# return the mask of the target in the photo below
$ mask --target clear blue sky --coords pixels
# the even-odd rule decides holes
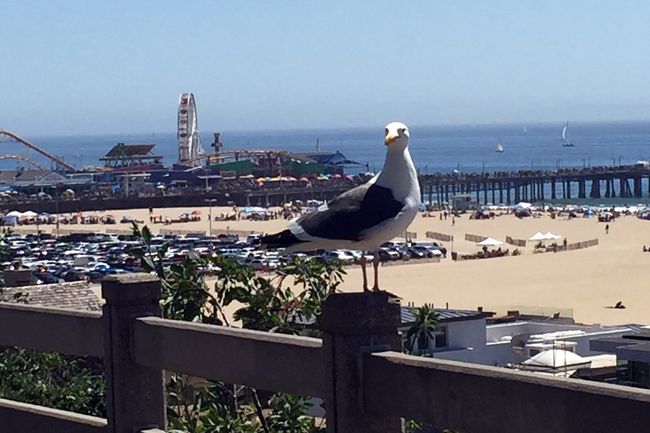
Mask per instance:
[[[177,97],[185,90],[196,94],[201,131],[382,126],[391,119],[401,119],[410,124],[425,125],[467,123],[650,119],[650,2],[646,1],[355,1],[151,1],[3,0],[0,4],[0,126],[28,135],[175,131]]]

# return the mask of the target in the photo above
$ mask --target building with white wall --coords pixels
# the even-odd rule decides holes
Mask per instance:
[[[642,328],[638,325],[604,326],[599,324],[589,325],[570,323],[564,318],[531,318],[513,319],[504,323],[493,323],[493,313],[469,310],[435,309],[439,321],[434,336],[429,345],[430,349],[425,356],[495,366],[504,366],[520,363],[543,351],[560,347],[582,356],[590,356],[602,353],[590,350],[589,343],[592,339],[614,337],[637,332]],[[402,332],[406,333],[415,320],[411,307],[402,307]]]

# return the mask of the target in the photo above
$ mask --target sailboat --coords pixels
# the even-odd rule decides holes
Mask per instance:
[[[562,142],[562,146],[565,147],[573,147],[574,143],[567,139],[568,122],[566,122],[562,129],[561,136]]]
[[[496,151],[498,153],[503,153],[504,151],[504,147],[500,141],[500,139],[499,139],[497,144]]]

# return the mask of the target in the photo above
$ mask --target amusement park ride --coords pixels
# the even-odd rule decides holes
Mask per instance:
[[[178,117],[178,127],[177,136],[179,143],[179,158],[178,162],[180,165],[193,166],[197,165],[197,163],[203,156],[205,152],[201,145],[198,127],[198,122],[197,113],[194,95],[191,93],[182,93],[179,100]]]
[[[218,170],[222,163],[250,160],[257,166],[266,167],[274,176],[282,173],[281,159],[287,155],[287,151],[268,149],[244,149],[222,152],[221,133],[214,133],[214,140],[211,144],[211,151],[207,152],[202,146],[199,132],[195,96],[189,92],[180,94],[178,109],[177,137],[178,141],[178,162],[172,170],[192,170],[201,167]],[[162,169],[162,157],[155,155],[152,150],[155,144],[131,144],[117,143],[100,161],[104,163],[104,168],[97,168],[97,171],[122,171],[135,172]],[[28,149],[27,154],[8,153],[0,155],[0,160],[8,159],[21,161],[41,171],[78,172],[82,170],[65,162],[63,158],[50,153],[27,140],[8,130],[0,129],[0,142],[7,141],[18,143]],[[47,162],[34,160],[31,155],[32,151],[49,161],[49,168]]]
[[[74,167],[68,164],[58,157],[44,150],[10,131],[4,129],[0,129],[0,142],[5,141],[14,141],[39,154],[51,162],[54,170],[57,171],[61,171],[65,170],[76,171]],[[28,156],[16,154],[0,154],[0,159],[10,159],[23,161],[36,168],[42,170],[46,170],[45,167]]]
[[[223,163],[227,161],[237,161],[243,159],[249,159],[254,160],[257,164],[261,160],[276,159],[285,151],[269,150],[257,150],[251,149],[222,152],[221,149],[223,146],[220,133],[214,133],[214,140],[211,146],[215,151],[210,153],[205,151],[201,144],[198,123],[196,103],[193,93],[182,93],[179,100],[178,117],[178,127],[177,136],[179,144],[179,156],[178,165],[193,168],[204,166],[208,167],[217,164]]]

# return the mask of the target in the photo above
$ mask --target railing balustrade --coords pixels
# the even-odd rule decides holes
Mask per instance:
[[[265,389],[324,398],[328,433],[390,433],[402,431],[402,416],[467,433],[548,433],[644,432],[650,425],[650,391],[572,379],[568,380],[486,366],[411,356],[400,353],[401,344],[398,332],[400,307],[397,299],[385,293],[333,294],[326,299],[319,323],[324,340],[161,319],[160,309],[160,282],[147,273],[112,277],[103,282],[102,289],[106,303],[101,314],[13,304],[0,304],[0,345],[99,357],[103,357],[107,384],[107,419],[100,418],[0,399],[0,430],[15,433],[44,431],[74,433],[164,433],[166,426],[163,369]]]

